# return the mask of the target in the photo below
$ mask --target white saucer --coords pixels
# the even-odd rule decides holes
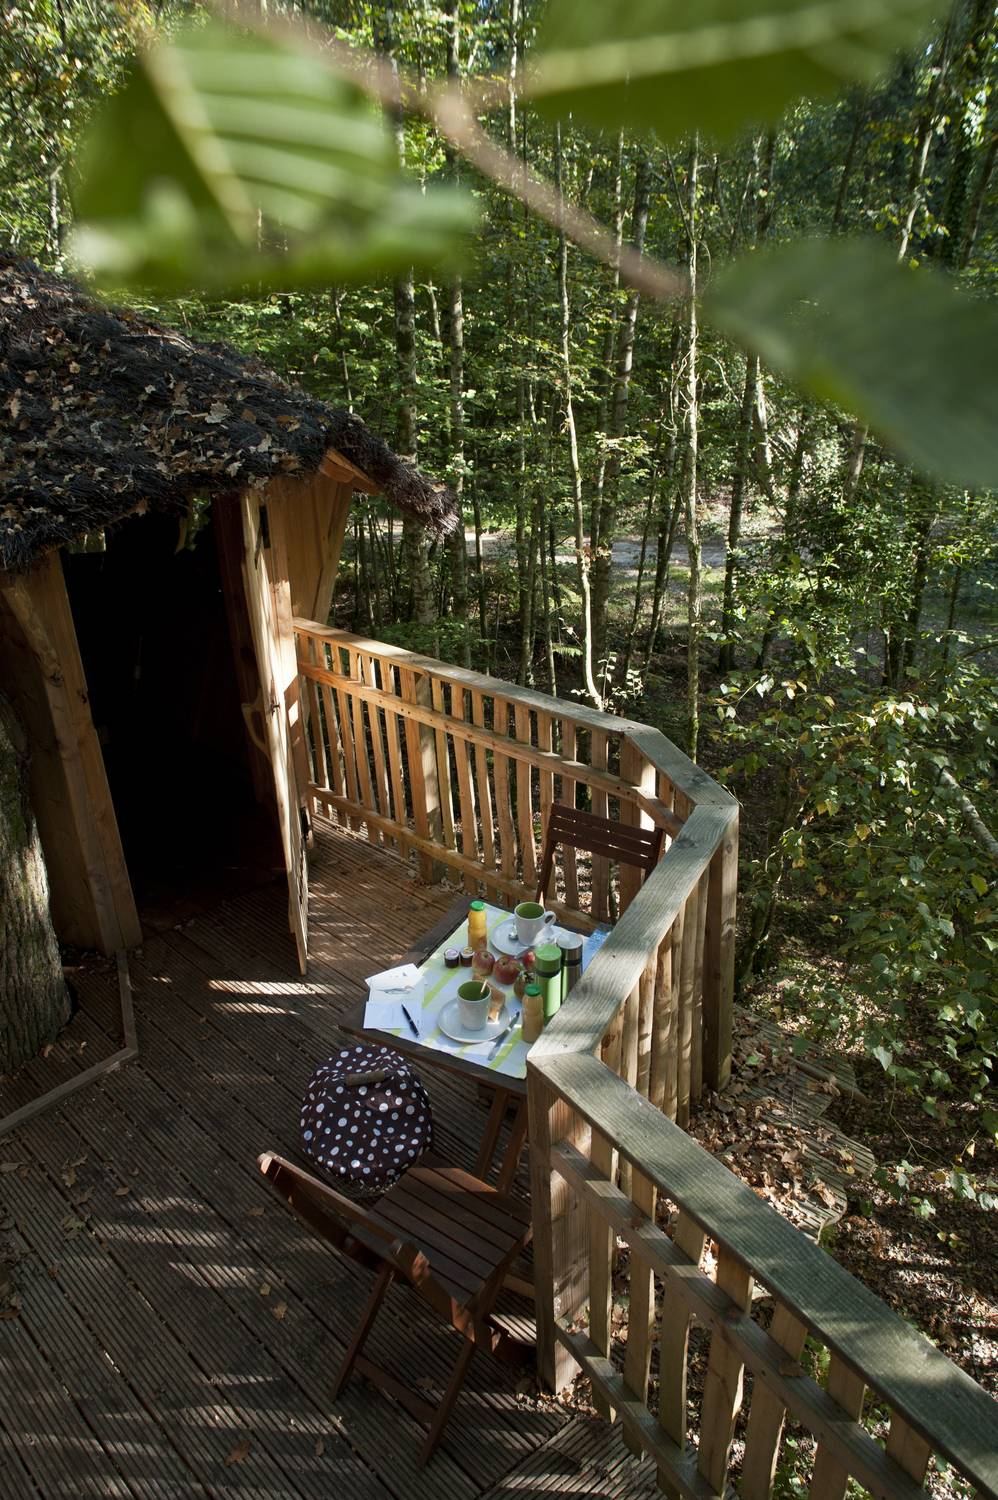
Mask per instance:
[[[517,931],[514,917],[500,924],[490,939],[492,945],[500,952],[517,957],[540,941],[554,941],[549,935],[558,931],[557,923],[546,924],[532,943],[520,941]]]
[[[487,1021],[485,1027],[475,1030],[467,1028],[460,1020],[459,1002],[456,998],[442,1008],[437,1019],[437,1024],[440,1030],[451,1039],[463,1043],[485,1043],[494,1040],[511,1022],[516,1014],[508,1006],[504,1007],[496,1021]]]

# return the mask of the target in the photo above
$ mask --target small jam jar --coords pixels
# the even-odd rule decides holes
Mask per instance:
[[[471,967],[473,962],[474,954],[474,949],[467,947],[460,951],[459,958],[460,966],[465,967]]]
[[[461,950],[455,947],[452,947],[445,950],[444,955],[444,960],[445,966],[449,969],[453,969],[459,967],[461,960]]]

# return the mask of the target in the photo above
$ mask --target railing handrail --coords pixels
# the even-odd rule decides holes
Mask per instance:
[[[533,1048],[527,1063],[568,1106],[611,1141],[616,1151],[723,1247],[727,1248],[787,1307],[931,1445],[986,1494],[998,1494],[998,1405],[974,1380],[708,1152],[584,1048],[556,1055]]]
[[[630,738],[654,765],[694,804],[708,802],[721,806],[737,807],[737,800],[659,731],[637,721],[605,713],[577,701],[554,697],[531,689],[416,653],[396,645],[373,640],[339,628],[296,617],[293,621],[294,630],[312,637],[342,645],[442,680],[458,683],[464,687],[570,720],[580,726]]]

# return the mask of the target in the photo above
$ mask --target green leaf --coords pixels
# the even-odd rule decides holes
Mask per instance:
[[[872,1055],[881,1065],[886,1072],[890,1066],[894,1057],[890,1050],[881,1045],[877,1045],[871,1049]]]
[[[216,290],[253,282],[263,288],[320,285],[453,262],[475,221],[471,198],[452,187],[423,192],[400,173],[394,140],[383,119],[351,82],[334,72],[323,57],[283,35],[278,38],[212,21],[157,44],[139,57],[125,86],[98,111],[82,150],[74,255],[96,278],[113,285],[132,281],[173,291],[195,285]]]
[[[994,304],[959,293],[943,275],[898,264],[887,249],[869,241],[804,241],[744,257],[720,275],[705,302],[705,311],[720,329],[759,354],[774,370],[863,419],[917,468],[955,483],[991,488],[998,486],[998,446],[993,435],[998,405],[998,312]]]
[[[748,122],[775,120],[800,96],[834,92],[854,81],[870,81],[894,61],[898,49],[916,42],[937,9],[925,0],[696,0],[630,0],[622,6],[602,0],[551,0],[537,53],[526,76],[524,92],[552,117],[574,112],[598,126],[650,127],[671,138],[698,128],[711,135],[729,135]]]

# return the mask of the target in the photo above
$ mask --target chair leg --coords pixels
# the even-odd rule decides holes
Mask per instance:
[[[487,1178],[493,1158],[510,1096],[505,1089],[497,1088],[494,1093],[489,1116],[474,1168],[474,1175],[483,1181]]]
[[[464,1380],[469,1365],[475,1351],[475,1344],[470,1340],[466,1340],[455,1364],[445,1392],[437,1408],[419,1456],[418,1462],[421,1466],[427,1463],[435,1451],[441,1439],[444,1428]]]
[[[394,1278],[394,1270],[387,1266],[380,1271],[356,1329],[348,1347],[342,1364],[335,1379],[332,1391],[332,1400],[337,1400],[347,1382],[372,1326],[382,1301]]]

